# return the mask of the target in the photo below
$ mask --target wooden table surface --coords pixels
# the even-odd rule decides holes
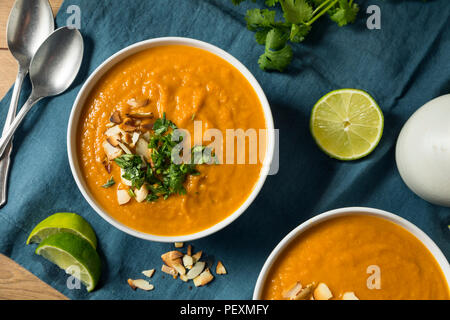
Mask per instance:
[[[48,285],[4,255],[0,254],[0,299],[67,299],[66,297]],[[15,0],[0,0],[0,97],[2,98],[14,82],[17,72],[17,63],[8,50],[6,38],[6,26],[9,14]],[[55,15],[63,0],[50,0]],[[1,123],[2,128],[4,119],[0,119]]]

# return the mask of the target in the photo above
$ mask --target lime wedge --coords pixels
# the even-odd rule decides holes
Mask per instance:
[[[93,290],[98,282],[101,271],[101,264],[100,259],[96,251],[88,241],[72,233],[61,232],[49,236],[40,243],[35,252],[58,266],[81,281],[86,287],[89,292]]]
[[[28,238],[26,244],[35,243],[39,243],[51,235],[61,232],[67,232],[75,234],[87,240],[95,250],[97,245],[97,238],[90,224],[82,217],[74,213],[56,213],[43,220],[33,229]]]
[[[371,153],[378,144],[381,138],[383,130],[384,120],[382,112],[374,99],[367,93],[361,90],[353,89],[339,89],[331,92],[321,98],[314,106],[311,114],[310,125],[311,132],[316,142],[321,149],[331,157],[341,160],[353,160],[361,158]]]

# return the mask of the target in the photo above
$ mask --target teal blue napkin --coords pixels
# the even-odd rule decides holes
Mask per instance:
[[[246,9],[262,5],[249,2],[235,8],[229,0],[111,0],[107,1],[65,0],[55,22],[62,27],[71,14],[66,12],[70,5],[78,5],[81,11],[81,29],[85,42],[85,56],[83,65],[74,85],[62,95],[39,102],[16,134],[7,205],[0,210],[0,252],[10,257],[52,286],[72,299],[250,299],[262,264],[276,244],[292,229],[309,218],[326,210],[347,206],[368,206],[390,211],[408,219],[427,233],[438,245],[446,256],[450,258],[450,209],[432,205],[415,196],[403,183],[396,168],[394,156],[395,143],[401,127],[412,113],[427,101],[450,91],[450,7],[447,0],[424,1],[360,1],[361,11],[355,24],[341,29],[324,17],[316,24],[305,42],[294,46],[295,58],[287,73],[265,73],[258,68],[257,59],[264,48],[255,43],[254,34],[245,28],[244,16]],[[151,281],[156,286],[153,292],[133,291],[127,285],[126,279],[140,277],[142,270],[161,267],[160,255],[173,247],[169,244],[160,244],[134,238],[116,229],[99,217],[89,206],[75,185],[68,163],[66,145],[66,130],[71,107],[82,84],[98,65],[115,52],[135,42],[162,36],[185,36],[209,42],[229,52],[247,66],[260,83],[270,101],[276,128],[280,128],[280,169],[277,175],[269,177],[257,199],[241,217],[218,233],[193,243],[213,258],[222,260],[229,271],[229,275],[217,277],[208,287],[196,288],[157,272]],[[381,142],[372,155],[362,160],[346,163],[330,159],[317,148],[310,134],[308,124],[311,108],[318,99],[329,91],[343,87],[360,88],[372,93],[385,114],[385,131]],[[89,294],[84,290],[68,290],[64,272],[34,253],[35,245],[25,246],[27,235],[37,223],[51,214],[60,211],[76,212],[88,220],[96,230],[103,267],[102,277],[98,289]],[[366,7],[372,4],[380,6],[382,14],[381,30],[367,30],[366,25]],[[4,122],[12,91],[0,103],[0,119]],[[27,84],[22,92],[22,103],[30,91]]]

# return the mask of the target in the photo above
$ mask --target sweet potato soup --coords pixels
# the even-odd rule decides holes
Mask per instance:
[[[261,163],[198,165],[198,174],[188,176],[184,182],[185,194],[173,194],[168,197],[150,201],[134,201],[150,197],[152,192],[142,189],[133,191],[123,180],[123,171],[111,160],[121,154],[136,153],[140,147],[147,148],[149,135],[146,131],[154,126],[155,120],[165,117],[178,127],[187,130],[194,140],[194,121],[202,121],[203,134],[209,128],[219,129],[225,137],[226,129],[266,129],[266,124],[263,109],[255,92],[243,75],[225,60],[204,50],[182,45],[170,45],[148,49],[125,59],[107,72],[92,91],[83,110],[79,127],[78,152],[83,175],[90,191],[101,206],[115,219],[136,230],[156,235],[169,236],[192,234],[213,226],[234,212],[249,196],[260,175]],[[153,167],[154,158],[148,157],[146,165]],[[112,177],[115,182],[112,186],[105,185]],[[135,198],[130,200],[125,190]],[[222,150],[226,159],[226,149]],[[246,138],[245,148],[249,143]]]
[[[267,277],[262,296],[263,299],[289,299],[293,300],[308,299],[342,299],[346,300],[367,299],[449,299],[449,288],[442,270],[430,252],[415,236],[405,229],[387,220],[376,217],[356,214],[348,216],[335,218],[321,223],[308,230],[292,241],[276,260]]]

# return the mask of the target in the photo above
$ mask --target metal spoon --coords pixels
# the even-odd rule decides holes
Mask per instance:
[[[9,16],[7,27],[7,39],[8,47],[11,53],[18,62],[19,67],[8,112],[3,129],[4,134],[12,122],[16,114],[18,102],[23,81],[28,72],[31,60],[41,44],[54,30],[54,20],[52,10],[47,0],[17,0],[15,3]],[[8,145],[3,157],[0,161],[0,207],[6,203],[7,195],[7,183],[10,161],[10,156],[12,148],[12,142]]]
[[[30,77],[32,85],[32,91],[28,99],[18,113],[11,125],[3,135],[0,140],[0,156],[4,154],[6,148],[14,133],[26,115],[37,102],[46,97],[58,95],[66,90],[71,85],[77,74],[81,65],[84,47],[82,37],[80,33],[77,29],[70,29],[67,27],[62,27],[53,32],[42,44],[37,51],[30,64]]]

